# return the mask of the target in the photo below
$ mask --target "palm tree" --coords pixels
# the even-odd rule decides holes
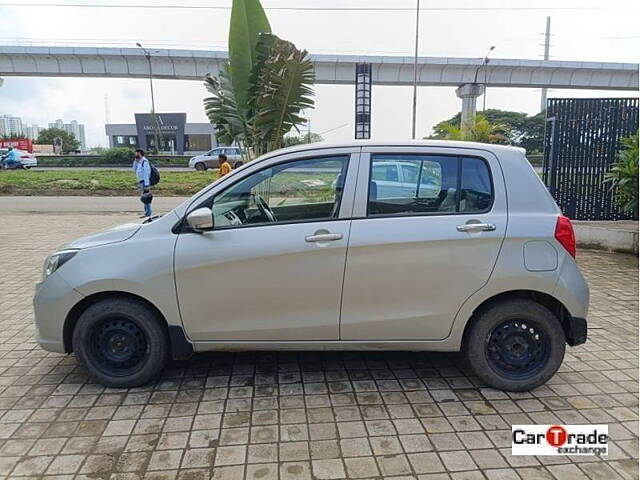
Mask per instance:
[[[307,122],[301,115],[302,110],[313,107],[312,89],[315,78],[313,67],[306,50],[299,50],[293,44],[270,33],[270,25],[258,0],[234,0],[232,11],[229,41],[229,62],[222,66],[218,76],[206,75],[205,86],[211,96],[204,99],[205,112],[215,127],[219,141],[224,144],[236,143],[243,147],[249,159],[284,146],[284,134]]]
[[[427,138],[470,141],[485,143],[504,144],[509,144],[509,128],[505,125],[491,123],[484,115],[479,113],[468,122],[466,129],[462,129],[461,126],[445,122],[437,125],[435,129],[437,133]]]

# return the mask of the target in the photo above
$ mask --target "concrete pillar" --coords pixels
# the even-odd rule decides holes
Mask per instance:
[[[456,95],[462,100],[461,113],[461,130],[463,134],[467,131],[470,124],[476,116],[476,99],[483,94],[485,87],[481,84],[469,84],[463,84],[456,89]]]

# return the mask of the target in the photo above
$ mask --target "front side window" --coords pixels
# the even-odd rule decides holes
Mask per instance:
[[[444,214],[481,212],[489,209],[492,202],[492,193],[491,180],[487,165],[483,160],[476,158],[464,158],[452,156],[379,154],[372,156],[369,190],[368,215]]]
[[[212,206],[215,228],[221,228],[251,224],[257,225],[262,224],[314,221],[336,218],[338,213],[344,180],[348,163],[348,156],[335,156],[312,159],[292,161],[271,166],[252,174],[215,196]]]

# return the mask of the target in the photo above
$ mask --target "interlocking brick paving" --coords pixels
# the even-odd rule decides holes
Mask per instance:
[[[589,281],[592,295],[589,340],[584,346],[569,349],[559,373],[546,385],[528,393],[505,393],[481,386],[459,355],[418,353],[278,353],[198,354],[188,361],[174,363],[154,385],[128,390],[107,389],[89,382],[73,356],[45,353],[33,341],[31,298],[46,255],[65,242],[89,232],[134,218],[130,216],[102,214],[4,214],[0,214],[0,478],[123,479],[311,479],[370,478],[471,479],[638,478],[638,266],[636,257],[591,251],[579,252],[579,262]],[[510,455],[510,428],[511,424],[607,423],[611,437],[610,454],[603,459],[594,456],[514,457]]]

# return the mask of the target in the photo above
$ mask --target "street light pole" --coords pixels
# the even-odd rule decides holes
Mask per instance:
[[[153,83],[152,69],[150,52],[145,48],[139,42],[135,44],[141,49],[142,49],[147,60],[148,64],[150,86],[151,102],[151,116],[154,132],[154,139],[156,151],[159,152],[160,148],[160,136],[159,127],[155,111],[155,105]]]
[[[495,46],[491,46],[484,58],[483,65],[483,71],[484,75],[483,82],[484,86],[483,105],[483,113],[485,112],[486,104],[487,89],[486,80],[486,66],[489,62],[490,61],[489,56],[491,52],[495,49]]]
[[[417,87],[418,65],[418,57],[419,35],[419,28],[420,6],[420,0],[416,0],[416,18],[415,41],[414,64],[413,94],[412,115],[412,139],[416,139],[416,125],[417,103]]]

